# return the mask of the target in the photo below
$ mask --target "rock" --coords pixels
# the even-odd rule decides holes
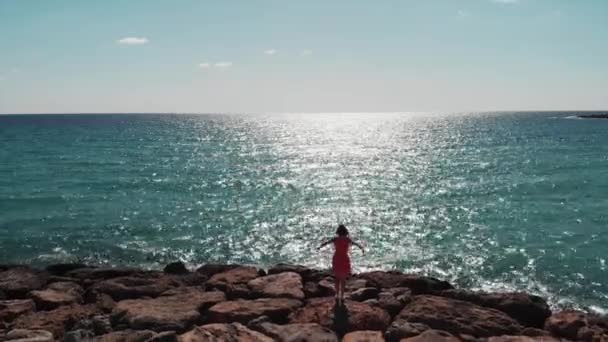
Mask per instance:
[[[428,325],[421,323],[411,323],[407,321],[398,319],[398,320],[393,321],[385,333],[386,340],[389,342],[397,342],[403,340],[401,339],[417,336],[423,333],[423,332],[431,329]]]
[[[549,317],[545,323],[545,329],[554,335],[560,337],[573,340],[592,341],[601,341],[608,340],[608,319],[595,315],[573,310],[568,310],[556,313]]]
[[[304,294],[303,290],[302,279],[299,274],[292,272],[284,272],[261,277],[251,280],[247,284],[255,296],[260,297],[284,297],[304,300]]]
[[[204,286],[204,285],[208,278],[203,274],[195,272],[191,272],[186,274],[175,274],[171,275],[171,279],[179,283],[183,286]]]
[[[307,278],[315,271],[311,269],[301,265],[296,265],[280,263],[267,270],[269,275],[282,273],[289,272],[298,273],[303,279]]]
[[[54,341],[52,333],[48,331],[42,330],[15,329],[8,332],[4,337],[0,336],[0,341],[29,342],[50,342]]]
[[[177,275],[190,273],[190,271],[188,270],[183,262],[174,262],[165,266],[164,270],[164,273],[171,274],[177,274]]]
[[[122,331],[116,331],[96,337],[90,341],[97,342],[145,342],[153,337],[157,334],[153,331],[147,330],[124,330]]]
[[[518,335],[522,328],[516,321],[501,311],[494,309],[482,307],[468,302],[442,297],[427,295],[422,295],[418,296],[414,296],[411,302],[406,305],[396,318],[410,322],[424,323],[433,329],[444,330],[453,334],[466,334],[481,337],[504,335]]]
[[[222,341],[255,342],[272,342],[273,339],[255,331],[249,329],[238,323],[232,323],[230,324],[209,324],[197,327],[190,331],[179,336],[179,340],[182,342],[204,342]]]
[[[178,342],[178,337],[175,331],[166,331],[157,334],[145,341],[148,342]]]
[[[351,279],[348,279],[345,285],[345,292],[353,292],[360,289],[370,287],[368,284],[367,280],[363,279],[353,278],[349,278]]]
[[[89,341],[94,338],[92,337],[94,336],[93,332],[88,330],[82,329],[75,329],[77,330],[72,330],[65,333],[64,336],[63,341],[66,342],[78,342]]]
[[[0,321],[9,322],[22,315],[31,313],[36,310],[34,302],[30,299],[26,299],[22,300],[0,300]]]
[[[65,275],[69,277],[77,279],[81,282],[87,280],[102,280],[120,277],[130,276],[137,275],[141,275],[145,273],[141,270],[136,268],[124,267],[119,267],[115,268],[109,267],[96,268],[90,267],[84,268],[78,268],[67,272]]]
[[[6,297],[10,299],[20,299],[25,298],[29,291],[41,289],[46,284],[48,276],[44,273],[37,272],[27,267],[12,267],[0,273],[0,291],[3,292]]]
[[[209,278],[218,273],[221,273],[240,267],[239,265],[231,264],[206,264],[201,266],[195,271],[202,274]]]
[[[95,301],[94,301],[97,307],[102,311],[106,313],[110,313],[113,309],[115,307],[116,303],[113,299],[113,298],[106,294],[102,293],[98,293],[95,297]]]
[[[282,323],[286,321],[289,314],[302,305],[299,300],[283,298],[264,298],[253,300],[241,300],[227,301],[216,304],[208,310],[208,318],[209,322],[218,323],[224,323],[237,322],[245,324],[255,318],[263,315],[267,316],[274,322]]]
[[[542,328],[546,319],[551,315],[551,311],[548,305],[544,299],[538,296],[531,295],[524,293],[491,293],[475,292],[463,290],[447,290],[439,293],[438,295],[460,300],[471,302],[478,305],[493,308],[505,312],[524,326],[531,327]]]
[[[534,337],[524,336],[510,336],[505,335],[501,336],[488,337],[487,342],[558,342],[562,340],[549,336]]]
[[[355,332],[351,332],[347,334],[343,337],[343,342],[384,342],[385,340],[381,331],[356,331]]]
[[[56,276],[63,276],[67,273],[74,270],[83,268],[87,268],[87,265],[86,265],[79,263],[62,263],[58,264],[54,264],[47,266],[45,270],[50,274]]]
[[[306,298],[320,297],[325,296],[327,295],[323,289],[315,282],[309,281],[304,284],[303,291]]]
[[[431,292],[453,289],[453,286],[447,282],[430,277],[410,275],[395,271],[389,271],[385,272],[381,271],[375,271],[358,274],[357,276],[368,281],[370,286],[381,288],[385,288],[408,287],[414,294],[418,294],[433,293]]]
[[[333,277],[327,277],[318,282],[318,285],[324,295],[322,296],[333,296],[336,294],[335,287],[335,282]]]
[[[225,284],[224,286],[220,286],[220,288],[223,288],[226,295],[230,300],[243,299],[254,299],[253,293],[247,285],[248,284],[237,283],[239,284]],[[216,286],[212,288],[217,288]]]
[[[310,300],[307,304],[290,315],[290,323],[317,323],[328,328],[332,327],[336,328],[336,322],[343,323],[348,327],[342,327],[345,331],[368,330],[377,330],[384,331],[390,323],[390,317],[388,313],[381,309],[367,304],[346,299],[344,307],[338,307],[333,298],[315,298]]]
[[[178,285],[171,279],[167,277],[161,277],[157,278],[149,277],[140,277],[129,276],[125,277],[119,277],[101,281],[93,285],[88,291],[92,293],[103,293],[107,294],[115,300],[119,300],[146,297],[157,297],[162,293]]]
[[[378,295],[378,299],[377,301],[379,306],[389,313],[391,317],[395,317],[409,301],[411,298],[407,296],[408,300],[404,300],[403,297],[397,297],[385,292],[383,292]]]
[[[112,325],[116,327],[125,326],[134,329],[147,329],[160,332],[171,330],[179,332],[184,332],[200,320],[201,316],[200,311],[204,310],[214,304],[225,300],[225,296],[221,291],[205,292],[199,289],[190,288],[189,291],[182,290],[183,292],[178,294],[162,296],[152,299],[134,299],[124,300],[117,303],[111,315],[111,319]]]
[[[242,284],[246,284],[259,276],[259,271],[254,267],[243,266],[237,267],[224,272],[214,274],[207,282],[207,285],[213,288],[217,288],[221,290],[226,290],[227,285]]]
[[[551,335],[548,331],[540,329],[528,327],[522,330],[521,335],[532,337],[551,336]]]
[[[401,342],[460,342],[460,340],[449,333],[444,331],[436,330],[428,330],[417,336],[403,339],[402,338]]]
[[[112,328],[109,320],[109,316],[105,315],[95,315],[94,317],[78,320],[72,327],[73,331],[79,330],[88,332],[92,335],[101,335],[106,334],[112,331]]]
[[[373,287],[369,287],[367,288],[361,288],[354,291],[349,294],[348,297],[353,300],[358,301],[364,301],[370,299],[377,298],[379,293],[379,289]]]
[[[261,323],[263,324],[255,325],[254,329],[271,338],[276,341],[292,342],[297,341],[334,342],[339,341],[335,333],[329,329],[317,324],[312,323],[302,324],[292,324],[280,325],[269,323]]]
[[[28,329],[37,329],[49,331],[58,339],[62,338],[65,331],[69,331],[75,324],[77,322],[97,314],[97,308],[93,305],[70,305],[68,306],[62,306],[56,309],[49,311],[39,311],[18,317],[13,323],[13,328]]]
[[[36,302],[36,307],[40,310],[51,310],[63,305],[68,305],[82,303],[82,297],[83,289],[78,284],[71,282],[56,282],[50,284],[45,290],[33,291],[30,292],[30,297]]]

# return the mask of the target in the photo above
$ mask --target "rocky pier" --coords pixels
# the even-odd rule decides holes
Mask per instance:
[[[390,271],[378,271],[356,274],[348,282],[344,306],[335,305],[332,273],[294,265],[280,264],[266,270],[251,266],[208,264],[191,271],[181,263],[171,263],[162,272],[120,267],[96,267],[80,264],[55,264],[43,270],[21,265],[0,265],[0,341],[40,342],[49,341],[142,341],[246,341],[346,341],[350,342],[403,341],[417,342],[430,341],[486,341],[490,342],[525,341],[608,341],[608,318],[578,311],[552,312],[543,298],[525,293],[486,293],[454,288],[450,283],[433,278]]]

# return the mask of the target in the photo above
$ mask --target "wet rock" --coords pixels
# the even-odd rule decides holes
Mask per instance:
[[[433,293],[431,292],[453,289],[453,286],[447,282],[430,277],[410,275],[395,271],[389,271],[385,272],[381,271],[374,271],[358,274],[356,277],[367,280],[369,285],[378,288],[389,288],[406,287],[411,290],[413,294],[418,294]]]
[[[174,262],[165,266],[164,270],[164,273],[170,274],[174,274],[178,275],[183,274],[187,274],[191,272],[188,270],[183,262]]]
[[[293,341],[337,342],[339,341],[335,333],[329,329],[317,324],[312,323],[304,324],[293,324],[279,325],[271,323],[264,323],[256,325],[253,329],[258,331],[265,335],[270,337],[276,341],[292,342]]]
[[[145,341],[148,342],[176,342],[178,341],[178,337],[175,331],[166,331],[157,334]]]
[[[450,298],[471,302],[478,305],[493,308],[505,312],[524,326],[542,328],[545,321],[551,314],[551,310],[545,300],[538,296],[531,295],[524,293],[491,293],[475,292],[463,290],[450,290],[440,292],[438,295]]]
[[[253,300],[241,300],[227,301],[216,304],[208,310],[208,322],[221,323],[237,322],[245,324],[255,318],[263,315],[267,316],[274,322],[282,323],[286,321],[288,315],[297,308],[301,306],[302,302],[294,299],[280,298],[264,298]]]
[[[258,332],[249,329],[238,323],[231,323],[229,324],[211,324],[195,327],[194,329],[179,336],[179,340],[182,342],[205,342],[218,341],[261,342],[272,342],[273,339]]]
[[[243,266],[237,267],[224,272],[214,274],[207,282],[207,285],[212,288],[216,288],[221,290],[225,290],[228,285],[242,284],[246,284],[250,281],[258,277],[259,273],[258,269],[254,267]]]
[[[232,264],[206,264],[201,266],[195,271],[197,272],[204,275],[208,278],[211,277],[216,274],[221,273],[240,267],[240,265]]]
[[[119,300],[146,297],[155,297],[177,285],[173,280],[167,277],[161,277],[157,278],[151,277],[139,277],[129,276],[127,277],[119,277],[101,281],[92,286],[88,291],[92,293],[104,293],[109,295],[115,300]]]
[[[36,310],[34,302],[30,299],[26,299],[22,300],[0,300],[0,321],[9,322],[22,315],[31,313]]]
[[[433,329],[443,330],[455,334],[466,334],[474,336],[482,337],[502,335],[518,335],[523,328],[513,319],[501,311],[476,305],[468,302],[442,297],[426,295],[414,296],[411,302],[407,304],[396,318],[410,322],[424,323]]]
[[[344,307],[338,307],[335,302],[334,298],[315,298],[310,300],[307,304],[290,315],[290,323],[317,323],[328,328],[332,327],[336,328],[336,321],[341,323],[340,330],[344,329],[346,332],[360,330],[377,330],[384,331],[390,323],[390,317],[388,313],[381,309],[367,304],[346,299]]]
[[[428,325],[421,323],[413,323],[403,320],[397,320],[393,321],[385,333],[386,340],[389,342],[396,342],[400,341],[405,338],[414,337],[419,335],[426,331],[431,329]]]
[[[417,336],[404,339],[401,340],[401,342],[460,342],[460,339],[456,337],[445,331],[437,330],[428,330]]]
[[[284,272],[261,277],[251,280],[247,284],[252,291],[254,296],[261,297],[284,297],[304,300],[304,294],[303,290],[302,279],[299,274],[292,272]]]
[[[49,331],[58,339],[62,338],[65,331],[69,331],[77,322],[97,314],[97,308],[93,305],[70,305],[68,306],[62,306],[56,309],[49,311],[39,311],[18,317],[13,323],[13,328],[28,329],[36,329]]]
[[[38,272],[28,267],[12,267],[0,273],[0,291],[4,293],[5,296],[10,299],[20,299],[25,298],[30,291],[37,290],[43,288],[47,281],[48,275],[45,273]]]
[[[373,287],[369,287],[367,288],[360,288],[350,293],[349,293],[348,297],[353,300],[356,301],[364,301],[370,299],[377,298],[379,293],[379,289]]]
[[[549,317],[545,323],[545,329],[556,336],[572,340],[591,341],[601,341],[608,340],[608,319],[595,315],[573,310],[569,310],[556,313]]]
[[[117,327],[126,326],[133,329],[147,329],[160,332],[171,330],[179,332],[185,331],[200,320],[201,316],[200,311],[204,310],[214,304],[225,300],[225,296],[221,291],[205,292],[199,289],[192,288],[188,291],[182,290],[181,294],[165,295],[152,299],[134,299],[124,300],[117,303],[111,315],[111,321],[113,326]]]
[[[68,305],[82,303],[82,299],[83,289],[78,284],[71,282],[57,282],[49,284],[45,290],[31,291],[29,296],[36,302],[36,307],[40,310],[51,310],[63,305]]]
[[[90,341],[97,342],[145,342],[156,335],[155,331],[145,330],[124,330],[122,331],[116,331],[96,337]]]
[[[54,341],[52,333],[48,331],[42,330],[16,329],[10,331],[4,336],[0,336],[0,341],[29,342],[50,342]]]
[[[356,331],[355,332],[351,332],[347,334],[343,337],[343,342],[384,342],[385,340],[381,331]]]
[[[63,276],[69,272],[74,270],[83,268],[87,268],[87,265],[80,263],[61,263],[59,264],[54,264],[47,266],[45,270],[50,274],[56,276]]]
[[[77,279],[81,282],[88,280],[94,281],[107,279],[137,275],[141,275],[146,272],[136,268],[124,267],[118,267],[114,268],[110,267],[102,267],[100,268],[88,267],[85,268],[78,268],[67,272],[65,275],[72,278]]]

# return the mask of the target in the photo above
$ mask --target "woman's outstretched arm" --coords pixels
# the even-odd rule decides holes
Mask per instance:
[[[334,242],[334,241],[333,237],[332,239],[326,241],[321,244],[318,248],[319,249],[323,248],[325,246],[330,244]]]
[[[359,248],[363,253],[364,255],[365,253],[365,251],[363,247],[358,243],[352,240],[351,239],[351,244]]]

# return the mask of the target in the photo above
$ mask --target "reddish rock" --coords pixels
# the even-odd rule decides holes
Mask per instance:
[[[36,307],[40,310],[51,310],[63,305],[77,304],[82,303],[82,297],[83,289],[78,284],[71,282],[56,282],[51,284],[44,290],[34,291],[30,292],[30,297],[36,302]]]
[[[559,342],[562,340],[549,336],[532,337],[526,336],[509,336],[505,335],[503,336],[499,336],[489,337],[486,342]]]
[[[96,306],[102,311],[106,313],[110,313],[114,308],[116,304],[116,302],[109,295],[102,293],[98,293],[95,297],[94,301]]]
[[[79,268],[66,272],[65,276],[73,278],[79,281],[91,280],[94,281],[128,276],[139,275],[147,273],[137,268],[123,267],[102,267],[98,268],[90,267],[85,268]]]
[[[354,331],[356,332],[351,332],[347,334],[343,337],[343,342],[385,342],[382,332],[378,331]]]
[[[323,289],[315,282],[309,281],[304,284],[303,291],[305,295],[306,298],[321,297],[329,295],[325,293],[324,289]]]
[[[568,310],[554,314],[548,318],[545,324],[545,329],[556,336],[573,340],[592,341],[601,341],[608,340],[608,319],[595,315],[573,310]]]
[[[153,331],[147,330],[124,330],[122,331],[117,331],[95,337],[90,341],[94,342],[146,342],[157,334]]]
[[[31,312],[35,311],[35,306],[34,302],[30,299],[23,300],[0,300],[0,321],[4,321],[9,322],[22,315],[31,313]]]
[[[338,311],[336,312],[336,304],[334,298],[315,298],[308,301],[306,305],[290,315],[290,323],[317,323],[325,327],[334,327],[335,321],[341,321],[344,317],[347,321],[345,331],[368,330],[377,330],[384,331],[390,323],[390,317],[387,312],[379,308],[367,304],[349,300],[345,300],[345,305],[346,311],[342,312],[343,308],[337,307]]]
[[[532,337],[551,336],[551,335],[548,331],[536,328],[527,327],[522,330],[521,335]]]
[[[146,342],[178,342],[178,335],[173,331],[166,331],[157,334],[147,340]]]
[[[259,273],[258,269],[254,267],[243,266],[241,267],[234,268],[224,272],[214,274],[207,282],[207,285],[213,288],[217,288],[223,290],[229,285],[240,284],[246,284],[250,281],[258,277]]]
[[[377,298],[379,293],[379,289],[377,288],[372,287],[368,287],[366,288],[360,288],[348,294],[348,298],[349,298],[355,301],[364,301],[370,299]]]
[[[261,323],[263,324],[256,325],[252,329],[256,330],[267,336],[271,337],[276,341],[304,341],[327,342],[338,342],[338,339],[335,333],[329,329],[317,324],[312,323],[306,324],[293,324],[279,325],[271,323]]]
[[[283,273],[287,272],[291,272],[299,274],[303,279],[307,279],[315,270],[313,270],[304,266],[280,263],[268,269],[268,275]]]
[[[478,305],[493,308],[504,312],[515,319],[521,324],[525,326],[539,328],[543,327],[545,320],[551,315],[551,311],[545,300],[538,296],[531,295],[524,293],[491,293],[475,292],[463,290],[448,290],[439,293],[440,296],[472,302]]]
[[[6,297],[10,299],[25,298],[30,291],[41,289],[46,284],[48,276],[46,273],[37,272],[27,267],[12,267],[0,273],[0,292],[3,292]]]
[[[177,285],[177,283],[168,277],[139,277],[130,276],[126,277],[119,277],[101,281],[93,285],[89,290],[91,293],[104,293],[109,295],[115,300],[119,300],[146,297],[155,297]]]
[[[336,294],[335,287],[335,282],[333,277],[327,277],[318,282],[318,285],[325,297],[326,296],[333,296]]]
[[[8,341],[21,342],[50,342],[54,341],[52,332],[40,330],[14,329],[10,331],[3,336],[0,336],[0,340],[10,342]]]
[[[98,313],[97,308],[93,305],[70,305],[68,306],[62,306],[54,310],[48,311],[39,311],[18,317],[13,323],[13,328],[26,329],[34,329],[50,331],[56,339],[61,339],[65,331],[70,330],[75,323],[81,320],[92,316]]]
[[[86,265],[79,263],[62,263],[58,264],[53,264],[46,267],[45,270],[50,274],[56,276],[63,276],[67,273],[74,270],[83,268],[87,268],[87,265]]]
[[[396,342],[400,341],[405,338],[414,337],[419,335],[428,330],[433,330],[425,324],[421,323],[413,323],[403,320],[398,319],[393,321],[385,333],[386,340],[389,342]]]
[[[406,305],[396,318],[410,322],[424,323],[433,329],[444,330],[454,334],[466,334],[474,336],[482,337],[502,335],[518,335],[523,328],[513,319],[501,311],[489,308],[482,307],[468,302],[442,297],[426,295],[422,295],[413,297],[412,301]]]
[[[222,273],[239,267],[241,266],[234,264],[206,264],[201,266],[195,271],[197,272],[204,275],[209,278],[210,277],[218,273]]]
[[[403,339],[402,338],[401,342],[460,342],[460,339],[457,338],[449,333],[445,331],[435,330],[428,330],[417,336]]]
[[[247,282],[255,297],[284,297],[304,300],[304,294],[303,290],[302,279],[299,274],[292,272],[286,272],[260,277]]]
[[[160,332],[171,330],[181,332],[185,331],[200,320],[201,315],[200,311],[205,309],[214,304],[225,300],[225,295],[221,292],[205,292],[201,290],[192,288],[187,291],[183,290],[179,293],[165,295],[152,299],[131,299],[118,302],[112,312],[111,319],[113,326],[126,326],[133,329],[147,329]]]
[[[410,275],[395,271],[389,271],[385,272],[381,271],[374,271],[372,272],[367,272],[356,275],[359,278],[366,279],[370,285],[379,288],[386,288],[407,287],[415,294],[423,294],[446,290],[453,289],[453,286],[447,282],[439,280],[435,278],[422,276]]]
[[[179,340],[182,342],[208,342],[219,341],[260,342],[272,342],[273,339],[258,332],[249,329],[238,323],[232,323],[230,324],[211,324],[195,327],[194,329],[179,336]]]
[[[241,300],[227,301],[216,304],[208,310],[208,321],[216,323],[222,323],[239,322],[245,324],[253,319],[263,315],[267,316],[274,322],[285,322],[288,315],[303,304],[299,300],[283,298],[264,298],[253,300]]]

